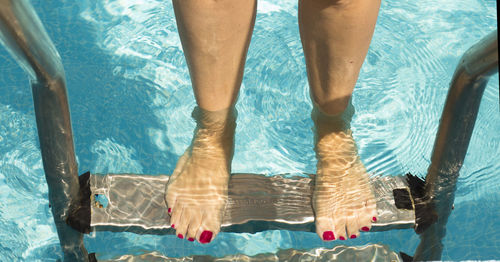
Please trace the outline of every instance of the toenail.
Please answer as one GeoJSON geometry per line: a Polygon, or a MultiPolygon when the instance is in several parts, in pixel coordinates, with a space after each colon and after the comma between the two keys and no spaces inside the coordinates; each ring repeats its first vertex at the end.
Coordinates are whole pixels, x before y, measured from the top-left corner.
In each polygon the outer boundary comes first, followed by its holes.
{"type": "Polygon", "coordinates": [[[377,220],[376,216],[375,218],[374,216],[372,219],[373,222],[376,222],[377,220]]]}
{"type": "Polygon", "coordinates": [[[335,240],[335,239],[334,235],[332,231],[325,231],[323,234],[323,238],[326,242],[327,241],[335,240]]]}
{"type": "Polygon", "coordinates": [[[173,224],[172,223],[171,228],[175,228],[175,224],[173,224]]]}
{"type": "Polygon", "coordinates": [[[338,238],[341,240],[345,240],[345,237],[341,236],[338,238]]]}
{"type": "Polygon", "coordinates": [[[171,213],[171,208],[168,208],[168,213],[171,213]]]}
{"type": "Polygon", "coordinates": [[[351,235],[350,238],[352,239],[354,239],[358,236],[354,235],[351,235]]]}
{"type": "Polygon", "coordinates": [[[213,235],[214,234],[210,231],[203,231],[201,235],[200,236],[200,243],[204,243],[202,244],[208,243],[210,242],[213,235]]]}
{"type": "Polygon", "coordinates": [[[371,229],[369,228],[365,226],[366,227],[362,227],[361,230],[364,231],[368,231],[371,229]]]}
{"type": "Polygon", "coordinates": [[[184,238],[182,234],[178,234],[177,237],[181,239],[183,239],[184,238]]]}
{"type": "Polygon", "coordinates": [[[194,238],[190,238],[192,237],[188,238],[188,242],[189,241],[193,242],[194,240],[194,238]]]}

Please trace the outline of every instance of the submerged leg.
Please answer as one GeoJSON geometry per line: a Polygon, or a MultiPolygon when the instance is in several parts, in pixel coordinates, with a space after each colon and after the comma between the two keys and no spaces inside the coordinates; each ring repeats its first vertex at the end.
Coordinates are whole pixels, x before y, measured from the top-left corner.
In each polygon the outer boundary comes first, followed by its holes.
{"type": "Polygon", "coordinates": [[[376,215],[375,201],[366,171],[357,154],[356,146],[350,131],[350,122],[354,109],[350,103],[351,96],[362,64],[366,56],[374,29],[381,0],[299,0],[299,27],[305,56],[311,96],[314,106],[312,117],[315,124],[315,148],[318,161],[315,189],[313,197],[317,234],[324,240],[354,238],[359,235],[359,230],[368,231],[376,215]]]}
{"type": "Polygon", "coordinates": [[[220,230],[224,210],[227,200],[227,190],[233,153],[233,142],[236,123],[236,113],[234,107],[243,75],[245,60],[255,20],[256,0],[218,0],[173,0],[178,29],[189,70],[198,107],[192,112],[197,124],[191,144],[179,160],[167,186],[166,199],[172,225],[180,238],[186,238],[191,241],[197,240],[202,243],[209,243],[220,230]]]}

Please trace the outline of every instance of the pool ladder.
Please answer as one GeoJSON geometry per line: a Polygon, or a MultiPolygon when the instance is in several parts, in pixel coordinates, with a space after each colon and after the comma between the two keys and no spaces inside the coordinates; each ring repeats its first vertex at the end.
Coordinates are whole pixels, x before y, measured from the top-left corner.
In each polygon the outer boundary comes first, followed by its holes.
{"type": "MultiPolygon", "coordinates": [[[[159,234],[173,233],[169,227],[168,217],[164,211],[166,207],[162,194],[169,177],[165,175],[155,176],[127,174],[84,174],[79,177],[75,156],[64,70],[58,53],[34,10],[27,0],[0,0],[0,41],[30,77],[43,164],[49,189],[49,199],[65,261],[94,261],[96,256],[89,255],[83,244],[83,233],[101,230],[159,234]],[[129,216],[123,218],[125,210],[129,216]]],[[[379,220],[372,226],[372,232],[402,228],[413,228],[420,235],[421,241],[413,257],[403,254],[398,258],[406,260],[440,260],[446,223],[452,209],[458,176],[465,157],[483,93],[490,76],[498,71],[498,50],[497,31],[495,30],[471,47],[462,57],[452,79],[441,118],[427,175],[424,182],[413,175],[371,178],[376,197],[379,220]]],[[[310,202],[314,176],[305,175],[300,177],[277,176],[271,177],[252,174],[233,174],[229,190],[229,201],[221,231],[242,232],[256,232],[269,229],[301,230],[314,232],[314,219],[310,202]]],[[[294,255],[306,253],[293,251],[294,255]]],[[[346,252],[354,248],[345,247],[346,252]]]]}

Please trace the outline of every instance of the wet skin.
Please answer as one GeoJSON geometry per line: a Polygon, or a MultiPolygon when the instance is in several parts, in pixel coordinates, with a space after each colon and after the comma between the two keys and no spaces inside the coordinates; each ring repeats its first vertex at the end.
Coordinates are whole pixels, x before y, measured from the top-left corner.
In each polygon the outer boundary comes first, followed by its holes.
{"type": "MultiPolygon", "coordinates": [[[[209,243],[219,233],[227,198],[227,189],[231,171],[230,167],[233,154],[236,114],[235,109],[215,111],[207,111],[196,107],[193,116],[197,122],[192,143],[180,158],[167,186],[166,200],[172,224],[178,237],[192,241],[196,239],[201,243],[209,243]]],[[[315,104],[312,115],[315,126],[315,147],[318,163],[312,202],[314,211],[317,234],[326,241],[359,237],[359,231],[369,231],[376,212],[375,200],[366,171],[357,153],[356,146],[349,128],[349,124],[352,113],[352,105],[340,115],[328,115],[320,111],[315,104]]]]}
{"type": "Polygon", "coordinates": [[[354,108],[350,105],[343,113],[336,115],[328,115],[322,112],[315,106],[313,110],[312,117],[315,124],[315,146],[317,161],[317,172],[315,180],[315,188],[313,194],[313,207],[315,214],[316,232],[324,240],[328,241],[338,239],[342,240],[359,237],[359,231],[370,231],[371,223],[376,217],[376,204],[374,196],[366,170],[357,153],[356,145],[350,129],[350,121],[354,108]]]}
{"type": "Polygon", "coordinates": [[[196,239],[201,243],[209,243],[220,230],[224,209],[227,202],[227,196],[228,184],[231,171],[230,167],[234,149],[234,132],[236,125],[236,114],[235,109],[215,111],[208,111],[196,108],[193,114],[197,124],[192,143],[180,158],[167,186],[166,198],[171,224],[176,230],[176,234],[179,238],[196,239]]]}
{"type": "MultiPolygon", "coordinates": [[[[316,129],[315,149],[318,162],[315,190],[313,194],[313,206],[315,213],[317,233],[322,240],[344,239],[359,236],[359,230],[365,231],[371,229],[371,222],[375,214],[375,203],[366,171],[356,152],[356,146],[349,129],[348,106],[361,66],[366,56],[377,18],[380,0],[367,1],[361,0],[299,0],[298,20],[312,100],[316,108],[321,108],[323,114],[313,115],[316,129]]],[[[197,105],[211,113],[234,107],[243,76],[245,62],[256,16],[257,0],[220,0],[214,1],[192,0],[173,0],[179,34],[189,70],[197,105]]],[[[191,145],[180,159],[168,185],[166,199],[172,221],[180,237],[207,243],[213,239],[219,231],[227,196],[227,192],[233,148],[234,124],[226,120],[234,118],[216,117],[209,112],[196,118],[198,125],[191,145]],[[211,120],[204,123],[204,117],[211,120]]]]}

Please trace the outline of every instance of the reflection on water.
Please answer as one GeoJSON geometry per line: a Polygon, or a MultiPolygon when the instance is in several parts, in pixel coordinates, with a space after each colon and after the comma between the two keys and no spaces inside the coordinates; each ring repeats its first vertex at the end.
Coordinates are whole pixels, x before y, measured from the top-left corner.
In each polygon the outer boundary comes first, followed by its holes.
{"type": "MultiPolygon", "coordinates": [[[[190,117],[194,104],[189,77],[177,34],[171,1],[148,0],[139,2],[129,0],[77,1],[50,2],[39,0],[32,1],[62,57],[66,72],[77,154],[81,171],[171,173],[179,156],[190,143],[195,124],[190,117]]],[[[461,55],[467,48],[496,27],[496,1],[442,0],[436,1],[383,1],[373,40],[354,93],[353,102],[356,109],[351,128],[362,160],[370,174],[399,174],[409,172],[425,175],[441,110],[452,73],[461,55]]],[[[244,80],[237,107],[239,112],[233,172],[273,173],[315,173],[312,126],[305,68],[297,26],[296,1],[260,0],[254,34],[247,59],[244,80]]],[[[34,117],[26,76],[5,51],[0,49],[0,187],[0,260],[13,261],[61,257],[57,238],[47,203],[47,194],[36,137],[34,117]]],[[[500,142],[498,104],[498,75],[493,77],[485,91],[475,130],[459,181],[454,211],[450,219],[443,259],[498,259],[498,234],[497,203],[489,198],[498,198],[497,174],[500,169],[500,142]],[[483,204],[479,208],[476,202],[479,198],[483,204]]],[[[220,234],[211,245],[203,246],[173,237],[100,232],[85,239],[89,250],[112,255],[156,250],[173,257],[197,254],[220,256],[241,253],[250,255],[290,248],[332,247],[337,243],[322,243],[315,234],[283,231],[271,231],[255,234],[220,234]]],[[[412,253],[418,241],[411,229],[384,233],[369,233],[346,244],[360,245],[370,242],[384,242],[394,250],[412,253]]]]}

